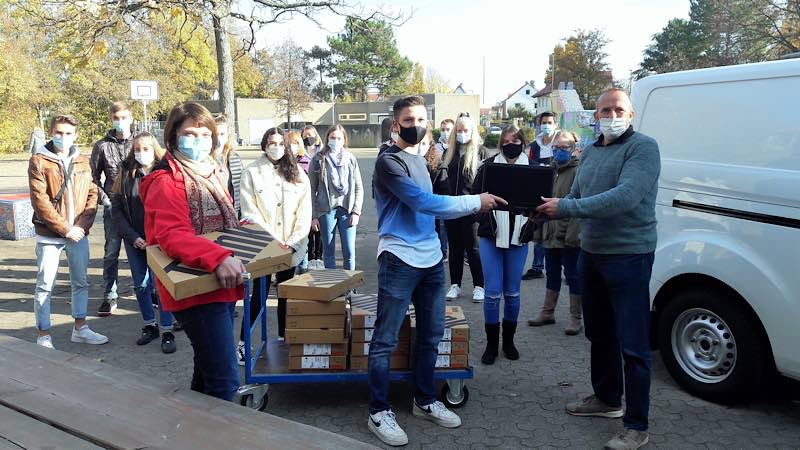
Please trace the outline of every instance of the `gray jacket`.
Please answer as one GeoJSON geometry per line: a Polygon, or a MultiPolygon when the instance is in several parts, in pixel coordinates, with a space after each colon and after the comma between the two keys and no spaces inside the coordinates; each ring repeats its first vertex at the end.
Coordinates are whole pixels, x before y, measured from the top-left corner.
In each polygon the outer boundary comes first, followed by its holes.
{"type": "MultiPolygon", "coordinates": [[[[336,203],[337,198],[331,186],[327,170],[327,162],[324,157],[327,152],[322,151],[314,155],[309,166],[308,174],[311,186],[312,198],[312,218],[318,218],[327,213],[332,209],[331,205],[336,203]]],[[[356,157],[347,150],[345,155],[349,160],[350,169],[349,190],[341,199],[342,207],[351,213],[361,214],[364,192],[361,174],[356,157]]]]}

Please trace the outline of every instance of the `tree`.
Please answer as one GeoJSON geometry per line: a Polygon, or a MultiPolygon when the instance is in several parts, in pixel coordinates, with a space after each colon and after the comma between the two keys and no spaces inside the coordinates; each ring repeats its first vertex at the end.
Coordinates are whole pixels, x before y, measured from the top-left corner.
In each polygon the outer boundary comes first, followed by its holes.
{"type": "Polygon", "coordinates": [[[271,96],[281,100],[280,112],[286,115],[287,121],[287,127],[291,127],[291,116],[310,108],[309,104],[313,99],[310,92],[314,77],[314,71],[308,66],[304,51],[291,40],[286,40],[271,53],[271,57],[273,72],[267,77],[271,83],[271,96]]]}
{"type": "Polygon", "coordinates": [[[392,28],[386,21],[372,19],[368,20],[347,17],[344,33],[328,38],[328,43],[331,49],[333,61],[331,75],[344,85],[345,91],[358,101],[366,101],[368,88],[377,88],[384,96],[403,92],[412,66],[411,61],[399,53],[392,28]]]}
{"type": "Polygon", "coordinates": [[[661,73],[684,70],[702,67],[706,62],[704,55],[705,51],[700,28],[697,23],[683,19],[677,18],[671,20],[663,30],[653,36],[654,42],[644,50],[644,58],[638,70],[634,72],[634,76],[638,79],[652,72],[661,73]]]}
{"type": "Polygon", "coordinates": [[[533,113],[521,105],[516,105],[507,111],[508,117],[510,119],[518,118],[522,118],[525,123],[530,123],[533,119],[533,113]]]}
{"type": "Polygon", "coordinates": [[[594,108],[597,97],[605,90],[611,87],[607,74],[609,67],[606,61],[607,55],[603,50],[609,41],[601,30],[576,30],[574,34],[568,38],[564,46],[557,45],[551,55],[549,67],[545,75],[546,82],[556,81],[553,89],[557,89],[558,83],[572,81],[585,108],[594,108]],[[555,68],[553,64],[553,55],[555,55],[555,68]]]}
{"type": "Polygon", "coordinates": [[[346,0],[254,0],[250,2],[237,2],[233,0],[137,0],[115,1],[57,0],[8,0],[19,13],[25,15],[33,21],[33,25],[47,30],[59,30],[65,39],[59,41],[57,50],[64,56],[70,56],[77,65],[104,53],[110,39],[142,28],[154,30],[153,21],[165,17],[182,17],[191,37],[196,32],[212,34],[217,62],[216,66],[219,96],[223,112],[230,117],[234,117],[234,62],[229,40],[235,23],[240,25],[247,31],[242,39],[243,47],[249,51],[254,47],[257,32],[261,27],[295,16],[303,16],[313,20],[316,13],[326,11],[361,20],[379,17],[393,23],[401,19],[401,15],[389,16],[376,11],[368,15],[358,7],[349,5],[346,0]]]}
{"type": "Polygon", "coordinates": [[[319,86],[324,84],[323,74],[328,70],[330,62],[331,52],[330,50],[321,47],[315,44],[310,51],[306,52],[306,57],[316,60],[317,64],[315,68],[319,74],[319,86]]]}
{"type": "Polygon", "coordinates": [[[442,75],[438,73],[435,69],[428,67],[425,72],[425,93],[450,93],[454,90],[450,85],[449,80],[444,79],[442,75]]]}
{"type": "Polygon", "coordinates": [[[410,81],[406,92],[410,94],[421,94],[425,93],[424,73],[424,69],[420,63],[414,63],[410,81]]]}

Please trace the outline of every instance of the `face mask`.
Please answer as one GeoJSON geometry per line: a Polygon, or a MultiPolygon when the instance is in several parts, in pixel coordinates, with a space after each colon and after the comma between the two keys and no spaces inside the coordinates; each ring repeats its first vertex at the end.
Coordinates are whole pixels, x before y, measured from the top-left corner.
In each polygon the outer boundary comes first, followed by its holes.
{"type": "Polygon", "coordinates": [[[310,136],[303,139],[304,145],[309,147],[315,145],[316,143],[316,139],[313,137],[310,136]]]}
{"type": "Polygon", "coordinates": [[[218,150],[222,150],[224,147],[227,141],[228,140],[219,136],[218,135],[217,148],[218,150]]]}
{"type": "Polygon", "coordinates": [[[74,143],[74,137],[63,137],[59,135],[52,136],[53,145],[58,149],[62,150],[65,149],[70,149],[74,143]]]}
{"type": "Polygon", "coordinates": [[[277,161],[281,159],[285,154],[285,150],[284,146],[280,145],[273,145],[266,148],[265,152],[273,161],[277,161]]]}
{"type": "Polygon", "coordinates": [[[440,136],[440,140],[445,141],[449,140],[450,134],[450,132],[446,132],[442,131],[440,136]]]}
{"type": "Polygon", "coordinates": [[[344,142],[345,141],[341,140],[330,139],[328,142],[328,146],[332,152],[337,152],[343,148],[344,146],[344,142]]]}
{"type": "Polygon", "coordinates": [[[571,152],[568,150],[554,149],[553,153],[553,157],[556,162],[559,163],[564,163],[568,162],[571,158],[571,152]]]}
{"type": "Polygon", "coordinates": [[[471,138],[471,133],[465,132],[457,132],[457,137],[456,135],[457,141],[458,143],[463,144],[470,142],[471,138]]]}
{"type": "Polygon", "coordinates": [[[427,132],[427,128],[422,126],[406,127],[400,126],[399,137],[405,142],[413,146],[417,144],[423,140],[427,132]]]}
{"type": "Polygon", "coordinates": [[[291,144],[290,147],[292,154],[296,156],[298,153],[299,149],[299,145],[297,144],[291,144]]]}
{"type": "Polygon", "coordinates": [[[212,140],[210,137],[206,138],[198,138],[186,136],[180,136],[178,140],[178,150],[184,155],[190,159],[196,161],[204,160],[208,157],[211,151],[212,144],[212,140]]]}
{"type": "Polygon", "coordinates": [[[602,118],[599,120],[601,132],[606,139],[616,139],[625,133],[629,125],[624,117],[619,117],[617,118],[602,118]]]}
{"type": "Polygon", "coordinates": [[[134,152],[135,159],[141,166],[148,167],[153,163],[154,159],[154,152],[134,152]]]}
{"type": "Polygon", "coordinates": [[[521,153],[523,147],[521,143],[519,144],[509,143],[511,144],[506,144],[502,146],[502,152],[505,157],[509,159],[514,159],[518,157],[521,153]]]}
{"type": "Polygon", "coordinates": [[[121,133],[128,131],[129,133],[130,129],[131,121],[127,120],[121,121],[117,120],[113,120],[112,123],[113,128],[118,132],[121,133]]]}
{"type": "Polygon", "coordinates": [[[540,129],[542,133],[548,136],[552,135],[555,131],[555,125],[553,124],[544,124],[540,126],[540,129]]]}
{"type": "Polygon", "coordinates": [[[396,143],[398,141],[400,136],[399,135],[397,132],[392,131],[390,134],[390,139],[391,141],[396,143]]]}

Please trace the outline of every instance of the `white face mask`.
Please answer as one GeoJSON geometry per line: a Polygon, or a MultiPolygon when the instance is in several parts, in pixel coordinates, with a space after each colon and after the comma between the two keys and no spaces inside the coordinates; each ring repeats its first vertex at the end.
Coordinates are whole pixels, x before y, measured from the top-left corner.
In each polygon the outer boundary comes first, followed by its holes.
{"type": "Polygon", "coordinates": [[[145,167],[149,167],[153,163],[154,159],[154,152],[134,152],[135,159],[141,166],[145,167]]]}
{"type": "Polygon", "coordinates": [[[445,142],[449,139],[451,132],[449,131],[442,131],[440,135],[440,140],[441,140],[445,142]]]}
{"type": "Polygon", "coordinates": [[[343,148],[344,146],[344,142],[343,140],[335,139],[330,139],[328,142],[328,146],[332,152],[337,152],[343,148]]]}
{"type": "Polygon", "coordinates": [[[294,156],[297,156],[299,147],[299,145],[295,144],[291,144],[290,147],[291,151],[294,156]]]}
{"type": "Polygon", "coordinates": [[[390,140],[391,138],[392,142],[398,142],[399,138],[399,133],[393,131],[390,135],[390,140]]]}
{"type": "Polygon", "coordinates": [[[623,117],[618,117],[614,118],[600,118],[600,129],[605,139],[609,139],[614,140],[623,135],[629,126],[627,120],[623,117]]]}
{"type": "Polygon", "coordinates": [[[266,148],[265,152],[273,161],[277,161],[281,159],[285,154],[285,150],[284,146],[280,145],[271,145],[266,148]]]}
{"type": "Polygon", "coordinates": [[[471,138],[471,133],[467,132],[457,132],[457,137],[456,135],[457,141],[458,143],[463,144],[470,142],[471,138]]]}

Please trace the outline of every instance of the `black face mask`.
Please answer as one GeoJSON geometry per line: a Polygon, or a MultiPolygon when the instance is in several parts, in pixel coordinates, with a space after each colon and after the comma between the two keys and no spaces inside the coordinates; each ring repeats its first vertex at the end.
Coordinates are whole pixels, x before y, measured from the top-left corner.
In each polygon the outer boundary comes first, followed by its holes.
{"type": "Polygon", "coordinates": [[[512,144],[506,144],[502,146],[502,154],[509,159],[514,159],[518,157],[521,153],[523,148],[522,144],[516,144],[510,143],[512,144]]]}
{"type": "Polygon", "coordinates": [[[411,145],[415,145],[424,139],[427,133],[427,128],[419,126],[410,127],[406,128],[407,127],[400,126],[399,136],[402,140],[411,145]]]}
{"type": "Polygon", "coordinates": [[[303,141],[305,146],[312,146],[316,143],[316,139],[313,137],[309,137],[311,136],[304,138],[303,141]]]}

